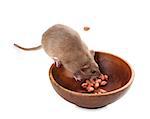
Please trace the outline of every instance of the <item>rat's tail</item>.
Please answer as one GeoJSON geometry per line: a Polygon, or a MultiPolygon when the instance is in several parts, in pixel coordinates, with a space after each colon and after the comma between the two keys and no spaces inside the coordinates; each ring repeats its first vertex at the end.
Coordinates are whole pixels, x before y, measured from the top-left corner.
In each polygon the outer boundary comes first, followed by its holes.
{"type": "Polygon", "coordinates": [[[18,45],[14,43],[14,46],[18,47],[20,49],[28,51],[37,50],[42,48],[42,46],[40,45],[36,47],[29,48],[25,48],[18,45]]]}

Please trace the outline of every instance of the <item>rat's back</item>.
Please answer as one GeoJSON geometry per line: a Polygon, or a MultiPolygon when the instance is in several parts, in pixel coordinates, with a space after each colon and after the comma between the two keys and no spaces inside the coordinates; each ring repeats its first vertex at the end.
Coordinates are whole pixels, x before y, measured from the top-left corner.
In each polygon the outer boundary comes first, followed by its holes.
{"type": "Polygon", "coordinates": [[[51,27],[43,34],[42,39],[42,44],[43,48],[47,53],[48,55],[52,57],[56,57],[61,60],[62,58],[62,60],[67,57],[70,56],[70,53],[77,54],[79,54],[76,52],[82,52],[87,49],[87,48],[81,40],[79,34],[71,28],[70,27],[59,24],[57,24],[51,27]]]}

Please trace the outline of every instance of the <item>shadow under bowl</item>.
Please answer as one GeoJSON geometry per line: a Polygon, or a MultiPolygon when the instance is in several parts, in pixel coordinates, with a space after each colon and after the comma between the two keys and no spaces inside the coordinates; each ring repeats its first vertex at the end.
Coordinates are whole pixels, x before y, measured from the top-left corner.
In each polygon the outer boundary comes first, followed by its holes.
{"type": "Polygon", "coordinates": [[[96,52],[95,55],[95,60],[99,66],[100,70],[103,74],[107,74],[109,77],[108,84],[102,88],[108,91],[108,92],[100,94],[82,93],[81,94],[81,90],[83,90],[81,86],[81,83],[76,81],[72,78],[68,77],[69,72],[68,71],[63,68],[65,67],[57,68],[54,63],[50,68],[49,73],[50,80],[51,82],[53,87],[58,94],[66,100],[81,107],[88,108],[96,108],[105,106],[114,102],[124,95],[127,91],[132,83],[134,78],[134,72],[127,62],[120,58],[114,55],[108,53],[100,52],[96,52]]]}

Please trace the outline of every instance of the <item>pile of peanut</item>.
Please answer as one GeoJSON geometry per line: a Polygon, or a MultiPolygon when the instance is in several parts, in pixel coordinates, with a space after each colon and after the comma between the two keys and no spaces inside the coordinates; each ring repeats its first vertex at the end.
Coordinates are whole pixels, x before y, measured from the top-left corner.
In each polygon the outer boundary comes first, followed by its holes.
{"type": "Polygon", "coordinates": [[[89,93],[99,94],[107,92],[107,91],[101,88],[103,86],[107,85],[108,77],[109,76],[105,75],[101,74],[98,78],[94,79],[90,79],[85,81],[85,82],[81,84],[81,87],[87,91],[89,93]]]}

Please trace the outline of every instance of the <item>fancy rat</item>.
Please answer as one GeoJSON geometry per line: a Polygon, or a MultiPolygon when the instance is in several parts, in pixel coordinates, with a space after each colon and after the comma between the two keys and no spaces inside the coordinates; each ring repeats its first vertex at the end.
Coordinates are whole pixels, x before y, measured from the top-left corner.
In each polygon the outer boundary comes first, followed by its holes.
{"type": "Polygon", "coordinates": [[[24,48],[16,44],[14,44],[15,46],[24,50],[29,50],[27,51],[36,50],[42,48],[43,48],[48,55],[55,60],[56,66],[60,68],[61,64],[65,67],[64,68],[71,72],[76,80],[81,80],[98,77],[101,74],[98,66],[94,59],[94,53],[93,51],[89,51],[88,47],[85,44],[81,39],[78,33],[71,28],[67,26],[59,24],[56,24],[48,29],[42,36],[42,38],[41,45],[36,47],[30,48],[24,48]]]}

